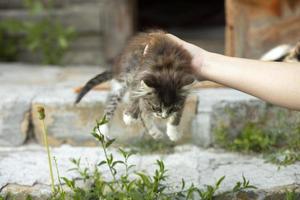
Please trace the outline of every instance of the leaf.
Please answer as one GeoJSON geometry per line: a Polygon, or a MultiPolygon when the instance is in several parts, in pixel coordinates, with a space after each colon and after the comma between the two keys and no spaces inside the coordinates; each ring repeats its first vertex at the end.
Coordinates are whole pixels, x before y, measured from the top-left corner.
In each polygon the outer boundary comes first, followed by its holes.
{"type": "Polygon", "coordinates": [[[231,190],[234,192],[236,192],[240,190],[241,186],[241,182],[237,182],[233,189],[231,190]]]}
{"type": "Polygon", "coordinates": [[[108,165],[111,165],[113,161],[113,155],[111,154],[107,157],[107,161],[108,165]]]}
{"type": "Polygon", "coordinates": [[[136,174],[140,177],[145,185],[149,187],[151,185],[152,185],[151,181],[152,183],[151,178],[144,174],[137,172],[136,174]]]}
{"type": "Polygon", "coordinates": [[[106,142],[105,147],[107,148],[117,139],[110,139],[106,142]]]}
{"type": "Polygon", "coordinates": [[[115,161],[112,163],[112,167],[113,167],[117,164],[126,164],[122,161],[115,161]]]}
{"type": "Polygon", "coordinates": [[[66,49],[68,47],[68,43],[65,37],[61,36],[58,38],[58,41],[61,48],[66,49]]]}
{"type": "Polygon", "coordinates": [[[77,159],[77,160],[74,158],[70,158],[70,161],[77,166],[79,166],[81,161],[81,158],[77,159]]]}
{"type": "Polygon", "coordinates": [[[68,169],[67,171],[77,171],[77,168],[70,168],[72,169],[68,169]]]}
{"type": "Polygon", "coordinates": [[[103,140],[103,139],[102,135],[100,135],[94,132],[91,133],[93,137],[97,139],[98,141],[102,142],[103,140]]]}
{"type": "Polygon", "coordinates": [[[184,190],[185,186],[185,182],[183,178],[182,177],[182,181],[181,179],[182,183],[181,190],[184,190]]]}
{"type": "Polygon", "coordinates": [[[104,159],[103,161],[100,162],[96,165],[99,166],[103,165],[107,163],[104,159]]]}
{"type": "Polygon", "coordinates": [[[74,189],[75,187],[75,181],[74,180],[70,180],[65,177],[60,178],[63,179],[63,180],[69,188],[74,189]]]}
{"type": "Polygon", "coordinates": [[[129,165],[128,168],[128,170],[136,166],[137,165],[129,165]]]}
{"type": "Polygon", "coordinates": [[[225,178],[225,176],[222,177],[217,181],[216,186],[219,187],[221,183],[222,183],[225,178]]]}
{"type": "Polygon", "coordinates": [[[97,121],[97,126],[100,126],[105,124],[108,123],[108,120],[105,114],[100,121],[97,121]]]}

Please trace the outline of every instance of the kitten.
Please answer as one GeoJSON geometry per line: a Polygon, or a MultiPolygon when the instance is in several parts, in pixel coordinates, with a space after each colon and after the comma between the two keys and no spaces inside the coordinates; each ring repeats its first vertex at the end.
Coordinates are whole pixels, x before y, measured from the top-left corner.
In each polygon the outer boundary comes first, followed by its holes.
{"type": "MultiPolygon", "coordinates": [[[[146,128],[155,139],[163,137],[163,133],[157,128],[153,122],[154,118],[168,119],[166,133],[172,142],[177,140],[182,136],[178,129],[185,101],[191,86],[195,79],[191,71],[191,56],[187,51],[161,31],[154,31],[156,32],[141,33],[131,39],[118,60],[115,64],[111,71],[103,72],[87,82],[76,99],[77,104],[85,94],[95,86],[103,82],[113,79],[119,83],[120,87],[110,95],[107,101],[107,106],[105,110],[107,120],[111,119],[118,104],[126,92],[129,92],[129,104],[123,114],[123,119],[126,125],[134,123],[142,114],[147,118],[144,120],[146,128]]],[[[101,133],[108,134],[108,126],[101,126],[101,133]]]]}

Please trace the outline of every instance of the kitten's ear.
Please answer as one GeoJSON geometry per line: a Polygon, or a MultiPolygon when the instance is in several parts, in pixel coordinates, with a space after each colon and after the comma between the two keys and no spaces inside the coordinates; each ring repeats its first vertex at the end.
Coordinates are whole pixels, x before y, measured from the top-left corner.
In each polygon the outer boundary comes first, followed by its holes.
{"type": "Polygon", "coordinates": [[[148,91],[152,91],[153,88],[146,84],[144,80],[141,80],[141,84],[140,82],[141,86],[141,88],[147,90],[148,91]]]}
{"type": "Polygon", "coordinates": [[[136,97],[136,98],[145,96],[153,92],[153,88],[148,86],[144,81],[145,80],[141,80],[140,83],[140,85],[137,90],[133,91],[132,95],[136,97]]]}

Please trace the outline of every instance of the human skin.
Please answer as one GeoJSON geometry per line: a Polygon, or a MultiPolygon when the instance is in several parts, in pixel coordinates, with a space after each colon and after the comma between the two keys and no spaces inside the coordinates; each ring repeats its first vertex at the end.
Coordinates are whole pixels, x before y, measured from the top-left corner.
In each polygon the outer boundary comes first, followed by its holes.
{"type": "Polygon", "coordinates": [[[235,89],[239,90],[257,97],[273,104],[291,109],[300,111],[300,63],[269,62],[256,60],[225,56],[207,51],[190,43],[186,42],[171,34],[166,34],[171,38],[183,46],[192,56],[192,67],[195,74],[199,80],[210,80],[235,89]]]}

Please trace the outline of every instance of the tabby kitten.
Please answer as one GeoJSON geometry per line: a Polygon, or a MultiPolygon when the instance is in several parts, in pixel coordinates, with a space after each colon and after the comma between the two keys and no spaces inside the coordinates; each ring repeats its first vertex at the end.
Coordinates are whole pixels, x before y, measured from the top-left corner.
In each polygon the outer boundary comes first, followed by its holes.
{"type": "MultiPolygon", "coordinates": [[[[106,116],[109,121],[112,117],[118,104],[121,100],[127,91],[129,94],[129,104],[123,115],[124,122],[128,125],[134,122],[143,114],[145,125],[151,135],[156,139],[162,137],[163,133],[154,125],[154,118],[168,119],[166,133],[172,142],[177,140],[182,136],[178,129],[185,101],[191,85],[195,80],[195,78],[190,70],[191,60],[190,54],[178,44],[168,37],[161,31],[154,31],[156,32],[141,33],[134,37],[129,42],[111,71],[106,71],[98,75],[86,83],[77,98],[75,103],[78,103],[85,94],[95,86],[105,81],[113,79],[118,82],[120,87],[110,95],[107,101],[107,106],[105,110],[106,116]]],[[[99,130],[107,136],[108,130],[108,126],[101,126],[99,130]]]]}

